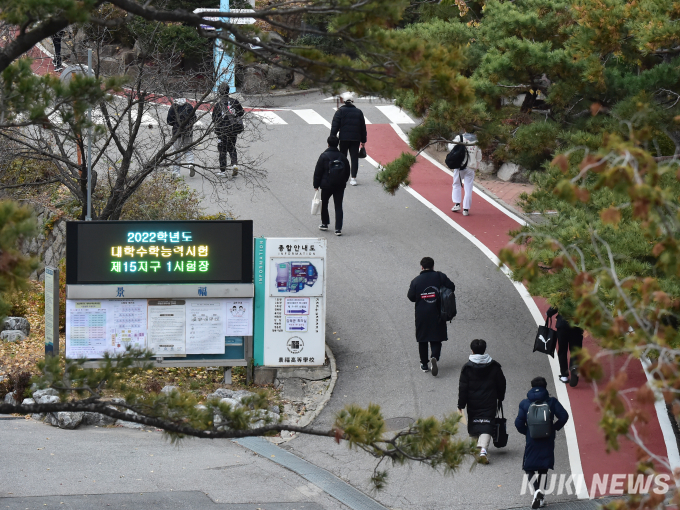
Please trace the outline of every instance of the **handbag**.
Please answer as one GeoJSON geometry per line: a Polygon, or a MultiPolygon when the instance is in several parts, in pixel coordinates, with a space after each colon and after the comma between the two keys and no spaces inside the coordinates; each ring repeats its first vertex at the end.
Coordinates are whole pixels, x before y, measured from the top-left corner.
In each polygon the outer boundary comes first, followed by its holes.
{"type": "Polygon", "coordinates": [[[316,191],[313,198],[311,208],[311,214],[313,215],[317,215],[320,213],[321,199],[321,194],[320,190],[316,190],[316,191]]]}
{"type": "Polygon", "coordinates": [[[539,326],[535,339],[533,352],[540,352],[549,355],[554,358],[557,339],[556,331],[549,327],[550,321],[550,317],[548,317],[544,326],[539,326]]]}
{"type": "Polygon", "coordinates": [[[496,448],[502,448],[507,446],[508,439],[507,426],[507,419],[504,418],[502,402],[498,402],[497,414],[494,420],[494,426],[493,443],[496,448]]]}
{"type": "Polygon", "coordinates": [[[366,158],[367,156],[366,150],[364,146],[361,146],[358,152],[358,158],[366,158]]]}

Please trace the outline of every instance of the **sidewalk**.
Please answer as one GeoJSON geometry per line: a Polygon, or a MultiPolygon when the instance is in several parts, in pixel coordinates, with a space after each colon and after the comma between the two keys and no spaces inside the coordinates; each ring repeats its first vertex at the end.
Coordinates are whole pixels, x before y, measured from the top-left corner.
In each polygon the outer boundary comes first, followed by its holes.
{"type": "MultiPolygon", "coordinates": [[[[604,435],[598,425],[602,417],[595,401],[597,386],[582,382],[574,388],[558,383],[558,398],[563,401],[562,391],[572,418],[571,422],[576,434],[568,443],[573,475],[583,473],[589,490],[594,475],[635,473],[638,460],[638,446],[621,437],[619,451],[607,452],[604,435]]],[[[496,255],[511,240],[507,233],[520,227],[519,223],[476,193],[473,197],[469,217],[451,211],[451,175],[420,155],[411,172],[409,187],[431,203],[442,214],[466,231],[496,255]]],[[[402,151],[413,152],[395,130],[389,125],[368,126],[370,143],[368,149],[371,156],[383,165],[399,156],[402,151]]],[[[638,426],[638,432],[645,442],[646,447],[655,455],[667,458],[674,448],[677,458],[677,444],[673,441],[666,445],[659,420],[667,417],[659,417],[653,403],[643,407],[649,422],[638,426]]],[[[517,210],[517,199],[522,192],[530,192],[533,186],[487,179],[482,182],[482,186],[504,200],[509,210],[517,210]]],[[[634,360],[628,364],[626,371],[628,387],[632,390],[645,383],[646,377],[639,360],[634,360]]],[[[626,360],[620,357],[603,359],[604,377],[600,384],[603,388],[610,377],[615,376],[626,360]]],[[[549,306],[542,298],[533,298],[543,316],[549,306]]],[[[592,339],[586,335],[583,346],[595,351],[597,347],[592,339]]],[[[595,497],[610,493],[596,491],[595,497]]],[[[555,359],[551,364],[555,373],[556,365],[555,359]]]]}

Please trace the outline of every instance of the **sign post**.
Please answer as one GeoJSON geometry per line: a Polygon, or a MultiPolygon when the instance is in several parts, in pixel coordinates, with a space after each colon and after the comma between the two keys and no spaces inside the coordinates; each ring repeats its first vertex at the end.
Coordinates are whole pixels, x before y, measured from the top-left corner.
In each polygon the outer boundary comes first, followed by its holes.
{"type": "Polygon", "coordinates": [[[45,270],[45,356],[58,355],[59,351],[59,269],[47,266],[45,270]]]}
{"type": "Polygon", "coordinates": [[[272,367],[303,366],[319,366],[325,363],[326,272],[326,240],[322,238],[293,239],[289,238],[256,239],[255,250],[255,281],[256,289],[255,318],[255,362],[261,365],[272,367]]]}

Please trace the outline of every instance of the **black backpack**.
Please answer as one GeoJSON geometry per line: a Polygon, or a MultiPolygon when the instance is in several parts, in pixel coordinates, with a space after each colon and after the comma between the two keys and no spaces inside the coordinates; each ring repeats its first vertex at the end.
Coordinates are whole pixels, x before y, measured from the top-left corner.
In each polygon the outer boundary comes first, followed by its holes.
{"type": "Polygon", "coordinates": [[[452,150],[448,154],[445,159],[445,162],[449,169],[458,169],[462,170],[466,168],[468,161],[468,152],[465,145],[459,144],[455,144],[452,150]]]}
{"type": "Polygon", "coordinates": [[[330,160],[328,172],[329,178],[329,184],[334,187],[342,185],[344,181],[345,166],[342,160],[338,159],[330,160]]]}
{"type": "Polygon", "coordinates": [[[546,439],[552,437],[553,427],[553,415],[547,402],[537,401],[531,403],[527,412],[527,421],[529,436],[533,439],[546,439]]]}
{"type": "Polygon", "coordinates": [[[445,321],[451,321],[457,314],[456,300],[454,291],[447,287],[441,286],[439,287],[440,305],[440,318],[445,321]]]}
{"type": "Polygon", "coordinates": [[[218,136],[231,136],[239,134],[244,131],[244,125],[242,120],[237,116],[233,110],[233,102],[229,100],[223,100],[220,105],[220,116],[217,124],[218,136]]]}

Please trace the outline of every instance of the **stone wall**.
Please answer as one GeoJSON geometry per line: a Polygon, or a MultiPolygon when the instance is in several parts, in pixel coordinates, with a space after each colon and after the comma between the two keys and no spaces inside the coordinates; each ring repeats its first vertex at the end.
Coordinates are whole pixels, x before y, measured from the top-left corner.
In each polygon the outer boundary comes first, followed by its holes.
{"type": "Polygon", "coordinates": [[[34,238],[24,242],[21,251],[27,255],[38,256],[41,262],[40,267],[31,275],[31,279],[44,281],[44,266],[58,267],[60,260],[66,256],[66,222],[67,218],[61,213],[39,204],[28,204],[35,210],[37,219],[38,231],[38,235],[34,238]]]}

